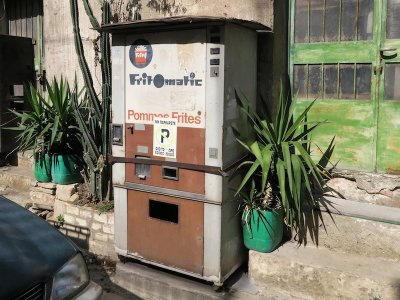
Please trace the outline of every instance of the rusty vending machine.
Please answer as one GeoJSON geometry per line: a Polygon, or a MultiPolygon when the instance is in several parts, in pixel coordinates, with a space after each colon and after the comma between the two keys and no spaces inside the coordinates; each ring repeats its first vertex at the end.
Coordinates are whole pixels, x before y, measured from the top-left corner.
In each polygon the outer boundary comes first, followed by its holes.
{"type": "Polygon", "coordinates": [[[113,33],[112,59],[113,109],[112,124],[113,153],[109,160],[114,163],[113,178],[115,205],[115,244],[117,253],[159,266],[220,284],[243,263],[245,258],[240,223],[240,217],[237,213],[238,203],[233,194],[239,180],[228,176],[245,154],[234,138],[232,126],[241,127],[235,96],[235,89],[239,90],[254,103],[256,98],[257,66],[257,30],[266,30],[261,24],[233,19],[183,17],[137,21],[128,23],[105,25],[102,29],[113,33]]]}

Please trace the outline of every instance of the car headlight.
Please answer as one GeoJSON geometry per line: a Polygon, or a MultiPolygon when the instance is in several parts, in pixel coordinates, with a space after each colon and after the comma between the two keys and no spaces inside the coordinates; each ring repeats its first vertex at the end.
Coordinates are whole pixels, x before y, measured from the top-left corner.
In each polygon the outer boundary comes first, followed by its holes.
{"type": "Polygon", "coordinates": [[[78,254],[69,261],[57,272],[53,278],[53,283],[51,296],[51,300],[60,300],[73,295],[79,292],[89,281],[89,276],[87,268],[84,260],[81,254],[78,254]]]}

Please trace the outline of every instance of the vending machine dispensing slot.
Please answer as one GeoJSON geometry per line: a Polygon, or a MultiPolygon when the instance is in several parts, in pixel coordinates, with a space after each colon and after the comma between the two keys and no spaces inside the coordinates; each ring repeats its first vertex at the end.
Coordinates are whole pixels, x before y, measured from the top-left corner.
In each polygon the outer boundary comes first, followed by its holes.
{"type": "Polygon", "coordinates": [[[121,24],[104,25],[102,30],[113,32],[112,60],[113,88],[113,122],[124,126],[115,127],[113,153],[108,159],[113,165],[113,176],[115,199],[115,246],[118,254],[220,284],[244,262],[246,257],[241,238],[240,218],[237,214],[237,202],[233,194],[239,183],[236,177],[229,178],[228,174],[242,161],[245,154],[235,139],[232,127],[243,128],[235,96],[235,90],[241,90],[251,102],[255,105],[257,74],[257,30],[267,30],[262,24],[232,19],[180,17],[155,20],[145,20],[121,24]],[[122,136],[123,145],[117,143],[122,136]]]}

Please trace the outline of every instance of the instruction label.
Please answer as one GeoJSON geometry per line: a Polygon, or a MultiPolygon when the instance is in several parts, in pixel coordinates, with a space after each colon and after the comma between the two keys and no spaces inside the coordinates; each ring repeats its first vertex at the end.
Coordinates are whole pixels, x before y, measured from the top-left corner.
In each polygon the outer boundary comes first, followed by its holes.
{"type": "Polygon", "coordinates": [[[177,138],[177,120],[170,118],[155,118],[154,121],[153,149],[153,155],[155,156],[171,158],[176,158],[177,138]]]}

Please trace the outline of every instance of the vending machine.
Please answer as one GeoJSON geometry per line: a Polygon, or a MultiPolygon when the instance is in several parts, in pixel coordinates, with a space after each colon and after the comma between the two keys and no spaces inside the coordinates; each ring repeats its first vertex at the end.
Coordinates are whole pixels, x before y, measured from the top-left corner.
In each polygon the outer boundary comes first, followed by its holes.
{"type": "Polygon", "coordinates": [[[245,153],[235,139],[232,127],[244,128],[239,113],[234,91],[240,91],[254,104],[256,99],[257,77],[257,30],[266,30],[261,24],[231,19],[182,17],[140,21],[102,26],[104,30],[112,32],[112,134],[113,144],[112,155],[109,159],[113,165],[113,178],[115,205],[115,247],[118,254],[220,284],[246,260],[246,253],[243,248],[238,201],[234,196],[239,180],[230,175],[244,157],[245,153]]]}

